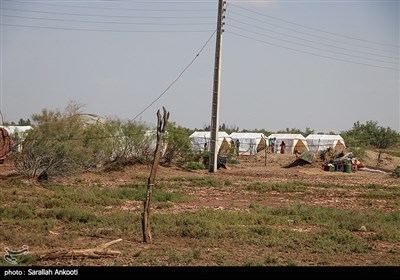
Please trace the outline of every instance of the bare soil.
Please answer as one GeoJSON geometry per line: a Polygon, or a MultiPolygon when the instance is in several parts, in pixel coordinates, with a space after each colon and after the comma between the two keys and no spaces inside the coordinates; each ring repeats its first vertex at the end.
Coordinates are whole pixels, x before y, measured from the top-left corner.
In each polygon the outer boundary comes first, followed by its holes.
{"type": "MultiPolygon", "coordinates": [[[[208,177],[232,182],[228,185],[220,187],[204,186],[198,188],[187,186],[182,182],[179,190],[197,198],[195,200],[179,203],[174,203],[168,208],[153,209],[153,213],[187,213],[209,208],[218,210],[249,211],[249,205],[255,203],[260,206],[274,207],[302,203],[309,205],[334,207],[340,209],[359,211],[372,209],[386,213],[399,213],[398,205],[388,202],[385,198],[367,199],[360,198],[360,193],[366,192],[367,187],[375,184],[383,188],[400,188],[400,179],[395,178],[388,173],[380,173],[360,171],[349,173],[323,171],[321,162],[285,168],[295,160],[294,155],[268,154],[265,160],[265,154],[262,152],[252,157],[239,157],[240,164],[228,164],[227,169],[220,168],[215,174],[204,170],[190,171],[175,167],[159,167],[156,180],[160,182],[179,177],[208,177]],[[310,186],[305,193],[270,191],[262,193],[242,188],[250,182],[268,183],[273,182],[301,182],[313,184],[331,184],[335,187],[324,188],[310,186]]],[[[155,238],[152,244],[143,243],[138,236],[133,237],[109,236],[92,232],[65,232],[61,229],[49,231],[49,236],[55,234],[74,235],[72,244],[70,239],[59,248],[87,248],[94,247],[111,239],[123,238],[123,242],[113,245],[113,249],[123,251],[122,255],[112,258],[88,259],[55,260],[43,261],[39,265],[125,265],[129,266],[178,265],[212,266],[219,265],[245,265],[260,256],[273,256],[266,265],[344,266],[361,265],[383,265],[398,266],[400,262],[400,242],[389,242],[371,238],[370,242],[372,249],[369,253],[349,253],[341,255],[329,255],[310,252],[301,248],[284,251],[275,251],[273,247],[250,246],[234,247],[227,241],[205,244],[195,238],[170,237],[161,239],[155,238]],[[185,257],[194,250],[199,250],[200,257],[191,259],[188,263],[185,257]],[[177,256],[177,260],[171,260],[171,254],[177,256]],[[147,255],[140,262],[140,255],[147,255]]],[[[106,188],[113,188],[140,180],[146,182],[151,166],[141,165],[128,166],[122,171],[103,173],[85,173],[73,177],[56,179],[53,183],[65,185],[73,185],[77,182],[84,182],[88,187],[99,184],[106,188]]],[[[40,188],[40,184],[20,178],[16,174],[11,163],[7,161],[0,168],[0,179],[3,184],[11,184],[17,181],[40,188]]],[[[393,170],[400,165],[400,158],[383,153],[380,166],[386,170],[393,170]]],[[[139,201],[126,201],[123,205],[115,206],[125,211],[136,213],[142,211],[143,203],[139,201]]],[[[314,232],[321,229],[315,225],[291,225],[290,230],[301,232],[314,232]]],[[[364,162],[365,166],[376,166],[377,153],[369,151],[364,162]]],[[[360,236],[374,235],[373,231],[359,232],[353,233],[360,236]]],[[[9,245],[6,240],[0,240],[0,247],[2,251],[9,245]]],[[[20,229],[23,232],[30,229],[20,229]]]]}

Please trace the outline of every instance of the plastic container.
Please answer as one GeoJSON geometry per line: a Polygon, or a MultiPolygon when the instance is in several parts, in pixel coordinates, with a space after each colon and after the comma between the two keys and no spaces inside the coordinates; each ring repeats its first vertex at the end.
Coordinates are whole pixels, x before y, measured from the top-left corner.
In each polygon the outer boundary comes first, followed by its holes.
{"type": "Polygon", "coordinates": [[[345,165],[344,172],[349,173],[353,172],[352,171],[352,164],[350,163],[346,163],[345,165]]]}
{"type": "Polygon", "coordinates": [[[344,164],[340,162],[339,162],[335,164],[336,168],[336,171],[339,172],[344,172],[344,164]]]}

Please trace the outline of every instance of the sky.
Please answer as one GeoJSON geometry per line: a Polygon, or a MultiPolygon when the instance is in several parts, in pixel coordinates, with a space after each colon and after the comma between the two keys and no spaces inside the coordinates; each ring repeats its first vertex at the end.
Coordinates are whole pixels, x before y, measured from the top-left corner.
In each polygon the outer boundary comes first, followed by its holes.
{"type": "MultiPolygon", "coordinates": [[[[29,118],[45,109],[63,111],[70,101],[83,105],[82,112],[106,117],[139,121],[156,126],[156,112],[164,106],[170,113],[170,120],[180,126],[200,130],[210,124],[214,73],[215,39],[218,1],[18,1],[0,0],[0,29],[1,33],[0,66],[0,108],[4,121],[11,122],[29,118]]],[[[248,130],[261,129],[273,132],[287,128],[312,129],[316,132],[335,133],[351,129],[355,122],[377,121],[378,125],[400,131],[400,76],[399,71],[400,1],[231,1],[227,0],[222,38],[219,123],[248,130]]]]}

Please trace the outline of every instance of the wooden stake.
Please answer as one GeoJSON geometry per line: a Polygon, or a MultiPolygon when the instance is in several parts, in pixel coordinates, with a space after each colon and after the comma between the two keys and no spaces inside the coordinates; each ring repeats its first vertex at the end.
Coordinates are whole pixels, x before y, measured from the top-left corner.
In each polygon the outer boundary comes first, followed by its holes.
{"type": "Polygon", "coordinates": [[[157,169],[160,160],[162,145],[163,147],[163,139],[162,137],[168,123],[169,116],[169,112],[163,107],[163,116],[161,116],[159,109],[157,112],[157,140],[153,163],[148,181],[146,196],[144,203],[144,210],[142,214],[142,226],[143,242],[150,243],[152,242],[152,238],[150,226],[150,209],[151,205],[152,193],[155,181],[157,169]]]}

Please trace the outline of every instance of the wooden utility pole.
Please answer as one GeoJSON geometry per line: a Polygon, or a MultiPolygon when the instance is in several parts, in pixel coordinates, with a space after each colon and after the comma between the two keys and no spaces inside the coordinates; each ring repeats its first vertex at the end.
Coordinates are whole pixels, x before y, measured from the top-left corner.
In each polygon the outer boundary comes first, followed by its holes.
{"type": "Polygon", "coordinates": [[[152,238],[150,226],[150,211],[152,195],[152,191],[154,186],[156,176],[157,168],[159,164],[162,146],[163,146],[163,140],[162,136],[168,123],[169,116],[169,112],[163,107],[163,116],[161,116],[159,109],[157,112],[157,140],[153,163],[148,181],[146,196],[144,203],[144,210],[142,214],[142,224],[143,242],[150,243],[152,242],[152,238]]]}
{"type": "Polygon", "coordinates": [[[217,170],[218,149],[217,148],[218,133],[219,127],[219,103],[220,79],[221,71],[220,67],[221,61],[221,52],[223,27],[223,23],[224,13],[225,9],[224,6],[226,2],[222,0],[219,0],[218,9],[217,29],[216,38],[215,61],[214,74],[213,93],[212,104],[211,127],[211,139],[210,143],[209,166],[209,172],[216,172],[217,170]]]}

